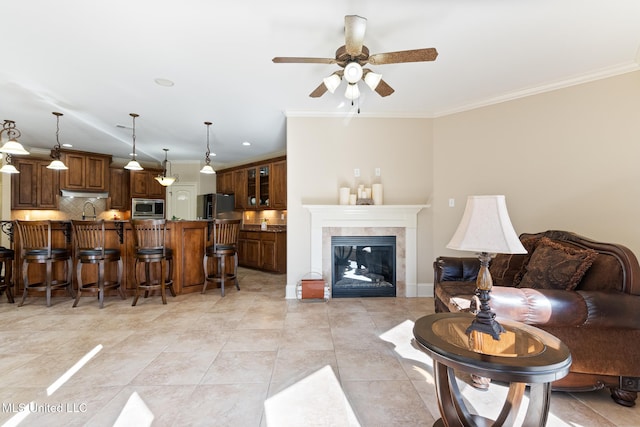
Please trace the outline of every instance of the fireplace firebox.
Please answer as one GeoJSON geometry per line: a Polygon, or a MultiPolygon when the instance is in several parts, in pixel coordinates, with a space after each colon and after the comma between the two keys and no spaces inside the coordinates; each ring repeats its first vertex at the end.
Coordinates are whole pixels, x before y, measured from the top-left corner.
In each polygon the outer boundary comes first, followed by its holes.
{"type": "Polygon", "coordinates": [[[332,298],[361,297],[396,297],[396,236],[331,236],[332,269],[332,298]]]}

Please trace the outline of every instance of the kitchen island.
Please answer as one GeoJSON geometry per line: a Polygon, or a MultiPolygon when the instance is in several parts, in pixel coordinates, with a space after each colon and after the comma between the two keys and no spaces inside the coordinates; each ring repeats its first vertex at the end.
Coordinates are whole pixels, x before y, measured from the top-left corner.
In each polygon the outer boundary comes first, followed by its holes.
{"type": "MultiPolygon", "coordinates": [[[[213,220],[197,220],[189,221],[182,220],[178,221],[167,221],[167,229],[166,244],[174,250],[174,268],[173,272],[174,288],[177,294],[201,292],[204,281],[203,259],[206,246],[213,244],[212,234],[213,220]]],[[[111,220],[105,221],[106,235],[106,247],[120,248],[123,260],[123,288],[128,296],[133,295],[135,288],[134,271],[135,267],[133,234],[129,221],[111,220]]],[[[73,239],[71,221],[52,221],[52,240],[55,246],[73,248],[73,239]]],[[[14,287],[15,295],[20,296],[23,291],[21,246],[19,234],[14,226],[13,236],[14,240],[13,244],[16,254],[14,274],[14,287]]],[[[93,265],[85,266],[82,271],[84,283],[96,282],[97,266],[93,265]]],[[[29,282],[42,281],[44,274],[44,269],[33,266],[28,269],[29,282]]],[[[116,275],[116,265],[107,265],[106,276],[114,279],[116,275]]],[[[63,266],[58,264],[54,270],[54,277],[61,277],[63,273],[63,266]]],[[[67,294],[63,291],[53,293],[57,296],[63,296],[67,294]]],[[[78,288],[74,270],[74,289],[78,288]]],[[[117,291],[112,291],[107,295],[115,295],[117,291]]],[[[142,274],[142,264],[138,268],[142,274]]]]}

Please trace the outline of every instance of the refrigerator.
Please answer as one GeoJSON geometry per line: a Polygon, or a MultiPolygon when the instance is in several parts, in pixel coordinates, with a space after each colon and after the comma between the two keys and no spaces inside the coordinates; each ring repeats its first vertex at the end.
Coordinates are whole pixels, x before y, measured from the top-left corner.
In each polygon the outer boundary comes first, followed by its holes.
{"type": "Polygon", "coordinates": [[[234,195],[230,194],[217,193],[207,194],[197,196],[197,216],[203,219],[210,219],[233,216],[235,204],[234,195]]]}

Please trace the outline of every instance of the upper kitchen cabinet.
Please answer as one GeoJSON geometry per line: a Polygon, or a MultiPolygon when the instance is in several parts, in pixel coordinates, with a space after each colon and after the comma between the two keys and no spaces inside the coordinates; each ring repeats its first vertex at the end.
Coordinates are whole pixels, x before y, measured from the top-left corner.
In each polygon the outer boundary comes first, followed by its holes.
{"type": "Polygon", "coordinates": [[[275,158],[218,171],[217,192],[231,193],[235,194],[235,208],[240,210],[245,209],[287,209],[286,182],[286,156],[275,158]]]}
{"type": "Polygon", "coordinates": [[[216,193],[231,194],[235,193],[233,178],[233,172],[222,172],[216,174],[216,193]]]}
{"type": "Polygon", "coordinates": [[[163,173],[163,169],[146,169],[139,171],[130,171],[130,198],[142,198],[165,199],[166,195],[166,188],[159,184],[155,177],[163,173]]]}
{"type": "Polygon", "coordinates": [[[62,160],[67,166],[69,170],[61,171],[61,177],[60,188],[67,190],[98,192],[104,192],[109,190],[109,166],[111,162],[111,156],[84,152],[62,150],[62,160]]]}
{"type": "Polygon", "coordinates": [[[11,209],[58,209],[58,200],[60,185],[60,171],[46,168],[51,159],[21,158],[14,156],[12,159],[12,163],[21,173],[11,175],[11,209]]]}
{"type": "Polygon", "coordinates": [[[271,207],[274,209],[287,209],[287,167],[286,160],[271,163],[270,170],[271,179],[270,184],[270,195],[271,207]]]}

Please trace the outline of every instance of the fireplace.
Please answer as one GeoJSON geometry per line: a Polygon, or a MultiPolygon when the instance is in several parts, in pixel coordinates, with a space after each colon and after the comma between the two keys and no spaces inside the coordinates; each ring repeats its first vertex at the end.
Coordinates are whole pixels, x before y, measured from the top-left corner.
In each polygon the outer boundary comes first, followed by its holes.
{"type": "MultiPolygon", "coordinates": [[[[421,210],[431,205],[302,205],[311,212],[310,234],[311,252],[310,271],[321,273],[327,282],[331,281],[332,276],[331,257],[331,238],[335,236],[396,236],[395,287],[395,295],[405,297],[417,296],[417,214],[421,210]]],[[[296,298],[295,285],[287,285],[287,298],[296,298]]]]}
{"type": "Polygon", "coordinates": [[[396,236],[331,236],[332,268],[332,298],[349,297],[396,297],[396,236]]]}

